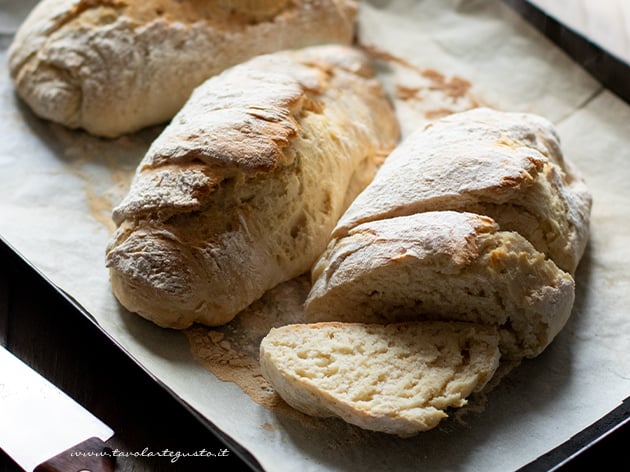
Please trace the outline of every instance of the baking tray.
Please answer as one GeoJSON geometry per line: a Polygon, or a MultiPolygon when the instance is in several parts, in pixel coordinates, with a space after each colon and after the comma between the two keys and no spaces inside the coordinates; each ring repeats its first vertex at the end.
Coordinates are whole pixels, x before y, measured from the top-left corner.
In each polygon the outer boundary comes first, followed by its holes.
{"type": "MultiPolygon", "coordinates": [[[[568,30],[564,26],[545,16],[525,2],[505,1],[509,5],[520,13],[583,65],[594,76],[620,97],[628,101],[627,78],[630,77],[626,65],[616,60],[606,53],[568,30]],[[563,33],[557,34],[558,29],[563,33]]],[[[622,429],[629,419],[627,398],[622,404],[593,424],[563,443],[524,467],[525,470],[548,470],[562,466],[578,457],[611,435],[622,429]]],[[[234,450],[247,463],[256,470],[262,470],[261,466],[247,450],[186,402],[174,391],[133,356],[129,355],[130,360],[136,363],[152,377],[154,381],[192,412],[200,421],[225,441],[227,446],[234,450]]],[[[92,315],[72,296],[61,289],[46,277],[42,271],[26,257],[22,256],[19,251],[14,250],[31,268],[47,280],[67,301],[69,306],[94,322],[101,332],[115,343],[126,353],[126,349],[115,340],[94,320],[92,315]]]]}
{"type": "MultiPolygon", "coordinates": [[[[512,8],[578,63],[596,79],[627,103],[630,103],[630,64],[602,47],[591,38],[556,19],[548,15],[537,6],[525,0],[503,0],[512,8]]],[[[627,26],[625,42],[630,45],[630,22],[627,26]]],[[[625,0],[617,0],[621,2],[625,0]]]]}

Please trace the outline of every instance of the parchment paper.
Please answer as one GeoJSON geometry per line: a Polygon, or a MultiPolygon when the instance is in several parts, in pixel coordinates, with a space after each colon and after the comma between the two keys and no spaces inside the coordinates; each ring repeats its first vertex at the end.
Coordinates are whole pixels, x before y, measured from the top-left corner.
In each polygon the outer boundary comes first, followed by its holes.
{"type": "MultiPolygon", "coordinates": [[[[12,33],[32,3],[0,1],[0,235],[56,285],[76,299],[116,342],[173,392],[223,432],[248,449],[267,471],[310,471],[513,470],[537,458],[606,414],[630,394],[630,274],[630,107],[605,90],[502,3],[496,1],[372,0],[361,3],[360,42],[378,58],[379,72],[397,107],[405,133],[439,115],[481,104],[506,110],[529,111],[544,115],[557,124],[566,154],[581,169],[594,195],[591,240],[576,276],[576,301],[571,320],[549,348],[539,358],[523,362],[480,402],[478,410],[446,421],[436,429],[406,440],[379,434],[367,433],[336,420],[308,421],[256,401],[234,381],[221,381],[192,356],[186,334],[162,329],[122,309],[111,294],[103,251],[112,228],[110,210],[125,195],[131,174],[160,127],[115,140],[102,140],[37,119],[15,96],[7,73],[6,52],[12,33]]],[[[280,294],[302,293],[304,279],[278,287],[280,294]]]]}

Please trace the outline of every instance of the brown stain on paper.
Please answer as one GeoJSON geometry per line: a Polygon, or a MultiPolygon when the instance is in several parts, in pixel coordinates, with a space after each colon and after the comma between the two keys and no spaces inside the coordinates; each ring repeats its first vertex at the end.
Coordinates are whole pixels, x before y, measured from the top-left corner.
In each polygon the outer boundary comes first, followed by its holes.
{"type": "Polygon", "coordinates": [[[303,303],[310,288],[310,283],[307,276],[302,276],[279,285],[267,292],[264,296],[242,312],[228,324],[220,327],[213,328],[197,325],[184,330],[189,342],[191,352],[196,361],[222,381],[234,383],[256,403],[268,409],[301,422],[312,427],[317,424],[317,420],[304,415],[286,404],[263,377],[259,366],[259,346],[262,339],[272,328],[294,323],[304,323],[303,303]]]}
{"type": "Polygon", "coordinates": [[[105,227],[110,235],[117,229],[111,217],[113,208],[124,196],[128,192],[135,170],[138,161],[130,160],[125,154],[130,150],[137,150],[143,152],[139,140],[126,137],[122,137],[112,141],[104,140],[90,135],[81,131],[69,130],[61,126],[53,125],[51,129],[56,139],[63,147],[63,155],[66,160],[65,169],[67,173],[76,177],[82,181],[89,215],[98,223],[105,227]],[[109,178],[104,181],[103,174],[109,178]]]}
{"type": "Polygon", "coordinates": [[[85,184],[85,190],[90,214],[94,220],[103,225],[107,230],[109,234],[112,234],[116,228],[111,216],[113,206],[111,201],[107,196],[96,193],[88,181],[85,184]]]}
{"type": "Polygon", "coordinates": [[[473,92],[473,86],[470,81],[457,75],[449,77],[443,73],[431,68],[422,68],[401,57],[372,45],[361,45],[362,49],[375,60],[383,62],[393,69],[397,68],[404,71],[407,76],[407,80],[401,79],[394,85],[393,96],[394,102],[401,101],[416,105],[419,111],[427,120],[432,121],[459,112],[482,106],[481,100],[477,98],[473,92]]]}
{"type": "Polygon", "coordinates": [[[113,205],[111,199],[106,195],[97,191],[93,180],[90,176],[84,169],[85,160],[79,160],[67,166],[66,169],[68,174],[78,177],[83,183],[88,211],[91,217],[97,222],[104,226],[111,235],[115,229],[115,225],[111,217],[113,205]]]}

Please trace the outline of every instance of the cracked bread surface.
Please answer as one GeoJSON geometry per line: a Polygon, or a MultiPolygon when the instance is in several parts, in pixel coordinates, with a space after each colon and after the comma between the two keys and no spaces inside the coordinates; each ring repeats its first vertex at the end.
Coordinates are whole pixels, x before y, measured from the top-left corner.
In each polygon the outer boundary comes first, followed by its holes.
{"type": "Polygon", "coordinates": [[[81,128],[98,136],[115,137],[170,120],[184,104],[196,86],[225,69],[260,54],[327,43],[351,44],[358,6],[351,0],[219,0],[215,1],[135,0],[43,0],[33,10],[18,30],[9,51],[10,72],[18,94],[38,116],[74,128],[81,128]]]}
{"type": "Polygon", "coordinates": [[[112,213],[118,227],[107,247],[106,260],[114,293],[126,308],[166,327],[184,328],[195,322],[213,326],[224,324],[273,286],[308,271],[327,243],[329,234],[342,212],[373,177],[377,162],[395,147],[399,132],[394,113],[379,83],[373,78],[368,58],[355,48],[334,45],[263,55],[230,69],[200,86],[184,107],[152,145],[138,167],[129,192],[112,213]]]}
{"type": "Polygon", "coordinates": [[[446,210],[473,212],[492,217],[503,229],[518,232],[565,271],[573,274],[588,242],[589,222],[592,198],[581,175],[562,154],[556,130],[548,120],[533,114],[502,112],[485,107],[454,114],[430,124],[410,136],[388,157],[372,183],[361,193],[342,217],[332,236],[339,237],[359,223],[427,211],[446,210]]]}
{"type": "Polygon", "coordinates": [[[272,329],[260,344],[261,371],[277,392],[289,405],[309,415],[320,417],[340,417],[345,421],[365,429],[407,437],[434,428],[447,416],[446,409],[464,406],[470,393],[481,390],[491,377],[499,364],[498,336],[495,328],[471,323],[445,322],[416,322],[388,324],[338,323],[323,323],[290,325],[272,329]]]}

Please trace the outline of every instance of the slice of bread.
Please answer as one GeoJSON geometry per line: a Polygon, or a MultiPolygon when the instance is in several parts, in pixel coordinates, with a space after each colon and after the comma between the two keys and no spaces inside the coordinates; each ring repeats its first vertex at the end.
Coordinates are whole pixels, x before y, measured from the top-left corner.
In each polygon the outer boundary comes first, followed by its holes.
{"type": "Polygon", "coordinates": [[[386,325],[336,322],[290,325],[272,329],[260,344],[260,358],[262,374],[289,405],[306,414],[319,417],[337,417],[364,429],[394,434],[405,437],[433,428],[447,416],[446,409],[465,405],[470,394],[483,388],[492,376],[499,364],[499,337],[495,328],[472,323],[428,321],[390,324],[386,325]]]}

